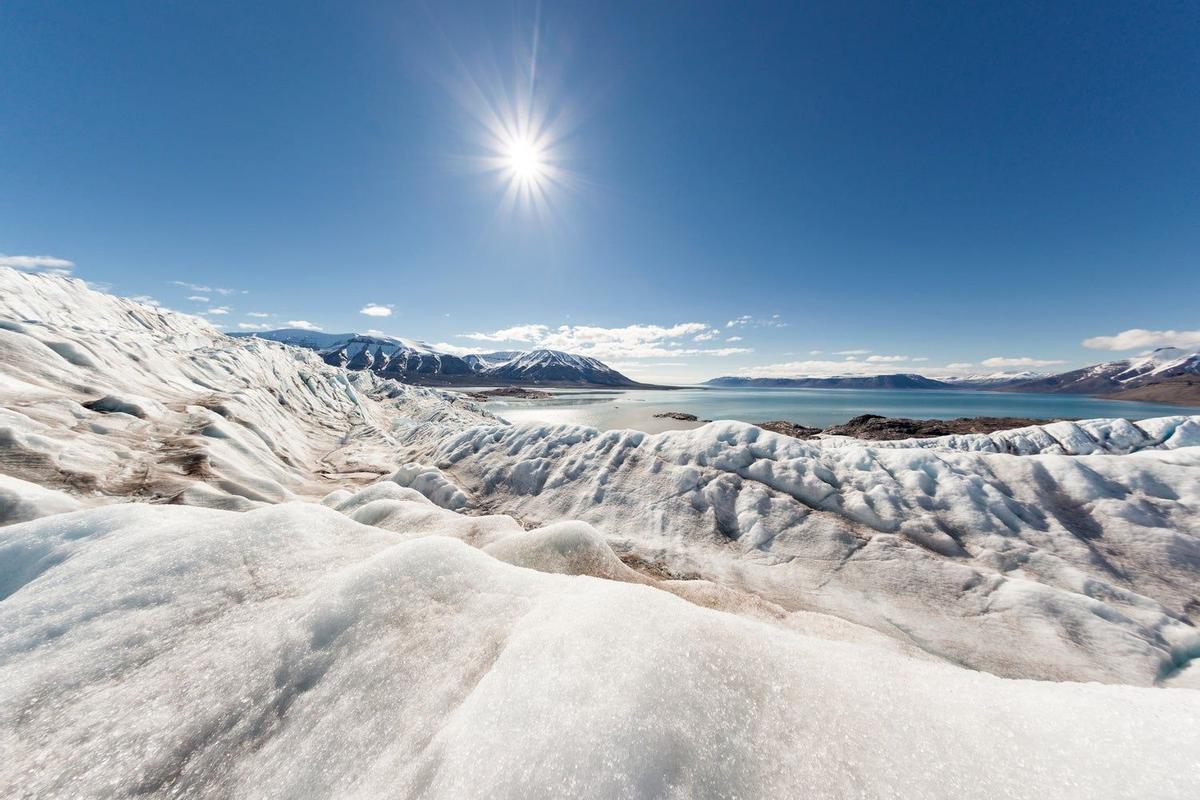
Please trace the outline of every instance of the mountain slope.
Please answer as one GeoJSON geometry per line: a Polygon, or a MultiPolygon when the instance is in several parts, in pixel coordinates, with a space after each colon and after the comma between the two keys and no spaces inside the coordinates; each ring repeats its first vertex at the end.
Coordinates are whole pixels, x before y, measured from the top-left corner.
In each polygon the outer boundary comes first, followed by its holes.
{"type": "Polygon", "coordinates": [[[1002,391],[1099,395],[1120,399],[1157,401],[1200,405],[1200,353],[1167,347],[1160,348],[1145,356],[1103,363],[1050,376],[999,387],[1002,391]]]}
{"type": "Polygon", "coordinates": [[[325,363],[358,371],[365,370],[406,383],[430,385],[453,385],[457,383],[469,383],[475,371],[469,363],[460,357],[438,351],[424,342],[404,338],[358,334],[329,334],[291,329],[273,331],[230,334],[236,336],[264,339],[316,350],[325,363]]]}
{"type": "Polygon", "coordinates": [[[558,383],[574,383],[591,385],[622,386],[636,385],[632,380],[596,359],[548,349],[540,349],[521,354],[504,363],[482,370],[480,374],[486,378],[508,382],[553,384],[558,383]]]}
{"type": "Polygon", "coordinates": [[[1030,371],[1020,372],[1003,372],[974,374],[963,376],[950,376],[939,379],[944,382],[956,387],[974,389],[996,389],[1002,387],[1041,379],[1050,376],[1046,373],[1037,373],[1030,371]]]}

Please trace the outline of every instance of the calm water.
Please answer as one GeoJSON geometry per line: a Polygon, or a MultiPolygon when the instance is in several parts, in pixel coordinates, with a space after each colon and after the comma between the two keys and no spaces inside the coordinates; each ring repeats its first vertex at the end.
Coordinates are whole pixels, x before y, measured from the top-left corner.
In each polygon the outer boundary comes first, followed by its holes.
{"type": "Polygon", "coordinates": [[[694,423],[654,418],[653,414],[665,411],[689,412],[703,419],[729,419],[752,422],[783,419],[815,427],[825,427],[864,413],[915,418],[951,418],[967,416],[1000,416],[1042,418],[1073,418],[1124,417],[1132,420],[1189,413],[1200,413],[1200,409],[1157,404],[1107,400],[1080,396],[947,390],[852,390],[832,389],[690,388],[675,390],[586,391],[561,390],[548,400],[510,400],[489,402],[484,407],[513,422],[566,422],[584,424],[604,429],[627,428],[656,432],[668,429],[696,427],[694,423]]]}

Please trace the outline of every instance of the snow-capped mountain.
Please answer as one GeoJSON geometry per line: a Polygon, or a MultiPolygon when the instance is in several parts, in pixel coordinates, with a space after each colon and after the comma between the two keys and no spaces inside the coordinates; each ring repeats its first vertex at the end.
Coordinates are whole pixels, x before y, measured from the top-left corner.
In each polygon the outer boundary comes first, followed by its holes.
{"type": "Polygon", "coordinates": [[[523,354],[524,351],[514,350],[510,351],[499,351],[466,355],[462,357],[476,372],[481,372],[487,369],[497,367],[523,354]]]}
{"type": "Polygon", "coordinates": [[[518,355],[507,362],[480,371],[490,379],[526,383],[576,383],[613,386],[625,386],[634,384],[629,378],[594,358],[548,349],[539,349],[518,355]]]}
{"type": "Polygon", "coordinates": [[[1200,352],[1193,352],[1171,347],[1164,347],[1142,356],[1099,364],[1054,375],[1008,385],[1002,388],[1012,391],[1101,395],[1127,399],[1156,400],[1164,402],[1200,403],[1200,352]]]}
{"type": "Polygon", "coordinates": [[[355,370],[369,370],[383,377],[423,385],[466,385],[488,382],[511,384],[633,386],[637,383],[596,359],[553,350],[517,351],[502,351],[459,356],[440,351],[424,342],[405,338],[359,334],[330,334],[294,329],[232,334],[236,336],[261,338],[316,350],[327,364],[355,370]]]}
{"type": "Polygon", "coordinates": [[[711,379],[704,385],[717,386],[882,389],[967,389],[1039,393],[1066,393],[1104,396],[1128,400],[1139,400],[1200,406],[1200,352],[1165,346],[1142,356],[1098,364],[1057,374],[1038,373],[1030,371],[989,373],[933,379],[918,374],[777,378],[728,376],[711,379]]]}
{"type": "Polygon", "coordinates": [[[381,376],[411,383],[438,385],[469,382],[475,372],[471,365],[458,356],[438,351],[424,342],[405,338],[359,334],[329,334],[293,329],[284,329],[275,331],[231,334],[235,336],[247,336],[270,340],[316,350],[325,363],[354,370],[369,370],[381,376]]]}
{"type": "Polygon", "coordinates": [[[938,379],[953,386],[969,388],[996,388],[1007,385],[1040,379],[1048,376],[1050,373],[1039,373],[1031,371],[1020,371],[1016,372],[1001,372],[972,374],[964,376],[951,376],[938,379]]]}

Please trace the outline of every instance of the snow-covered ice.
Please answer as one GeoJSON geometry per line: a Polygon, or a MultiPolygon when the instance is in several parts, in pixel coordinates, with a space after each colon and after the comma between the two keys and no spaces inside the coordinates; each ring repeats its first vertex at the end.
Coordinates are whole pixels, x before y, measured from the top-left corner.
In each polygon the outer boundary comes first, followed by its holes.
{"type": "Polygon", "coordinates": [[[803,442],[732,421],[655,435],[564,426],[474,427],[441,439],[423,454],[483,498],[483,506],[539,525],[561,519],[583,519],[602,529],[619,554],[672,575],[699,577],[749,592],[788,608],[826,612],[911,641],[951,661],[1007,676],[1154,683],[1200,653],[1200,638],[1194,624],[1200,574],[1200,455],[1198,418],[1178,417],[1136,428],[1124,420],[1048,426],[1014,432],[882,446],[842,439],[803,442]]]}
{"type": "Polygon", "coordinates": [[[286,504],[243,513],[138,504],[64,514],[4,528],[6,581],[0,619],[0,788],[6,796],[113,798],[139,796],[523,798],[531,797],[1187,797],[1194,790],[1200,741],[1200,694],[1195,691],[1015,681],[912,658],[867,643],[826,638],[801,627],[704,609],[647,584],[541,572],[510,565],[444,535],[415,538],[359,524],[318,504],[286,504]]]}
{"type": "Polygon", "coordinates": [[[890,797],[1192,797],[1200,777],[1200,682],[1191,663],[1200,653],[1200,416],[1058,423],[990,434],[872,443],[838,437],[803,442],[732,421],[654,435],[559,425],[511,426],[463,398],[328,365],[314,352],[254,338],[230,339],[199,319],[95,292],[78,280],[0,269],[0,796],[9,797],[890,797]]]}

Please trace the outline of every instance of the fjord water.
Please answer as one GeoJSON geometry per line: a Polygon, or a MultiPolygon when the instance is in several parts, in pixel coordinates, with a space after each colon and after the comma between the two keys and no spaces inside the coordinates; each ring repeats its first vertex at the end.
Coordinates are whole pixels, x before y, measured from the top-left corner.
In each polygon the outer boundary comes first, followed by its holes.
{"type": "Polygon", "coordinates": [[[947,419],[977,416],[1025,417],[1038,419],[1122,417],[1132,420],[1200,412],[1196,409],[1162,404],[1121,401],[1075,395],[1033,394],[958,390],[891,390],[720,388],[691,387],[672,390],[556,390],[551,398],[534,400],[499,400],[485,403],[487,409],[515,423],[539,422],[583,424],[603,429],[631,428],[650,432],[695,427],[696,423],[654,417],[658,413],[675,411],[693,414],[702,419],[756,422],[781,419],[815,427],[826,427],[866,413],[885,416],[947,419]]]}

